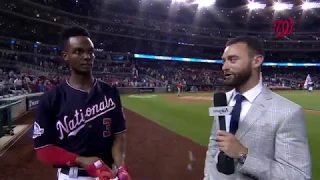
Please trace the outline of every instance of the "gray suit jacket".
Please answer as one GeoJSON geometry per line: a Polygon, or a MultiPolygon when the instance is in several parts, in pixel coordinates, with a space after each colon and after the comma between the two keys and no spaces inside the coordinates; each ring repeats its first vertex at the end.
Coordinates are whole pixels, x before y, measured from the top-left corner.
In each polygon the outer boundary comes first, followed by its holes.
{"type": "MultiPolygon", "coordinates": [[[[311,180],[311,161],[308,142],[305,125],[303,110],[300,106],[263,87],[261,92],[254,101],[248,113],[243,121],[239,124],[239,128],[235,136],[244,146],[248,147],[249,151],[246,161],[243,165],[235,162],[236,172],[232,175],[225,175],[217,171],[215,157],[219,152],[216,141],[216,136],[219,126],[219,122],[215,119],[210,136],[208,149],[206,154],[205,171],[204,169],[205,180],[251,180],[255,179],[264,180],[311,180]]],[[[227,98],[231,99],[231,92],[227,92],[227,98]]]]}

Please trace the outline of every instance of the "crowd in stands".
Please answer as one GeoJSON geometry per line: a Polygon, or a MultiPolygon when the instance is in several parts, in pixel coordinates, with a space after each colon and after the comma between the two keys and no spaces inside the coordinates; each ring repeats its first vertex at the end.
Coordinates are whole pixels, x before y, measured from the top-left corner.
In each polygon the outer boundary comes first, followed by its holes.
{"type": "MultiPolygon", "coordinates": [[[[299,39],[299,42],[283,39],[269,39],[277,37],[267,32],[256,32],[238,31],[204,28],[199,28],[171,23],[166,23],[155,20],[146,19],[107,13],[104,17],[97,18],[94,13],[89,13],[90,16],[83,16],[55,10],[48,8],[51,4],[50,1],[35,1],[45,3],[46,6],[40,5],[36,5],[27,0],[20,1],[12,0],[3,0],[7,3],[0,5],[0,32],[5,36],[28,40],[34,42],[39,41],[46,44],[57,45],[57,35],[63,26],[78,25],[88,28],[91,32],[97,48],[110,52],[116,52],[147,53],[159,55],[165,55],[191,57],[214,58],[219,58],[221,50],[228,38],[235,37],[241,35],[253,35],[261,38],[265,42],[265,47],[268,51],[275,50],[277,51],[282,50],[287,52],[275,52],[267,54],[267,58],[272,61],[277,60],[287,61],[289,56],[290,61],[301,61],[314,62],[318,60],[314,57],[319,57],[317,52],[305,54],[294,54],[290,49],[311,51],[320,47],[320,43],[316,34],[302,34],[296,33],[293,39],[299,39]]],[[[77,11],[78,6],[72,6],[72,11],[77,11]]],[[[96,11],[96,8],[91,11],[96,11]]]]}
{"type": "MultiPolygon", "coordinates": [[[[186,85],[214,85],[218,86],[222,84],[223,78],[223,74],[221,70],[221,65],[208,63],[193,63],[173,61],[163,61],[141,60],[128,59],[120,62],[104,60],[97,60],[94,71],[96,77],[110,84],[120,87],[164,87],[171,84],[176,84],[180,82],[186,85]]],[[[0,50],[0,61],[4,63],[8,61],[10,65],[22,63],[30,65],[34,68],[41,67],[43,71],[53,70],[53,72],[61,72],[53,75],[49,73],[45,76],[36,75],[34,72],[20,72],[16,69],[0,69],[2,79],[1,84],[2,93],[14,90],[22,90],[29,93],[36,92],[41,92],[52,89],[56,85],[63,81],[68,74],[68,69],[61,58],[53,59],[46,59],[38,54],[24,54],[20,51],[0,50]]],[[[263,83],[267,86],[282,86],[297,87],[304,82],[307,74],[311,74],[314,82],[318,87],[320,80],[319,81],[320,74],[316,68],[290,68],[268,67],[263,67],[263,83]]]]}
{"type": "MultiPolygon", "coordinates": [[[[229,29],[222,30],[216,28],[221,28],[223,23],[216,23],[218,27],[204,28],[167,22],[148,18],[136,17],[114,13],[102,12],[103,8],[92,7],[87,10],[81,9],[82,6],[72,6],[72,12],[69,11],[71,7],[59,5],[58,1],[42,0],[4,0],[0,5],[0,81],[0,95],[42,92],[52,89],[66,78],[69,72],[68,66],[61,57],[61,50],[59,46],[58,35],[62,28],[76,25],[85,27],[90,31],[96,50],[96,59],[94,67],[94,73],[95,77],[118,87],[164,87],[168,85],[182,83],[188,86],[207,85],[213,85],[218,86],[222,84],[223,76],[221,69],[221,65],[208,63],[194,63],[171,61],[138,60],[133,58],[133,53],[202,58],[220,59],[224,45],[228,38],[244,35],[253,35],[261,38],[267,51],[266,61],[279,62],[318,62],[319,52],[315,49],[320,47],[317,36],[313,34],[297,33],[289,39],[276,40],[270,32],[248,32],[244,30],[237,31],[229,29]],[[58,4],[64,11],[51,9],[51,6],[58,4]],[[300,39],[300,43],[292,43],[292,39],[300,39]],[[301,53],[300,51],[313,51],[315,52],[301,53]]],[[[299,87],[309,73],[313,80],[318,87],[320,74],[317,68],[295,68],[263,67],[263,83],[267,86],[278,86],[299,87]]]]}

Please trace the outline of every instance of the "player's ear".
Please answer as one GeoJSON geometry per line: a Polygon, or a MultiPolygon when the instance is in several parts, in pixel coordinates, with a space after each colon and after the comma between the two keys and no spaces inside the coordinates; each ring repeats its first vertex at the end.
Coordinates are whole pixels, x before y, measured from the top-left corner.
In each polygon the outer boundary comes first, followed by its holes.
{"type": "Polygon", "coordinates": [[[62,57],[67,68],[69,68],[69,66],[68,55],[66,51],[62,51],[62,57]]]}
{"type": "Polygon", "coordinates": [[[65,62],[66,60],[67,62],[68,56],[68,55],[66,51],[62,51],[62,56],[65,62]]]}

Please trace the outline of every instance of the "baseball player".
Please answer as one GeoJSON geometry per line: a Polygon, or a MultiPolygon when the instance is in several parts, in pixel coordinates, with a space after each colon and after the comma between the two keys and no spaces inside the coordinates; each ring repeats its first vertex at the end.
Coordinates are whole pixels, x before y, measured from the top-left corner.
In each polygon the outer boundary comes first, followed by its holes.
{"type": "Polygon", "coordinates": [[[177,86],[177,90],[178,90],[177,96],[181,96],[183,87],[183,85],[180,81],[177,86]]]}
{"type": "Polygon", "coordinates": [[[127,180],[131,180],[124,163],[125,153],[125,137],[126,125],[118,90],[116,88],[94,78],[92,74],[92,69],[95,57],[94,52],[94,46],[87,31],[79,27],[70,27],[61,34],[63,57],[71,71],[71,75],[66,81],[61,83],[54,88],[43,95],[39,103],[34,124],[33,133],[34,146],[38,159],[42,162],[53,166],[58,169],[58,180],[72,180],[76,179],[83,180],[110,180],[114,179],[127,180]]]}

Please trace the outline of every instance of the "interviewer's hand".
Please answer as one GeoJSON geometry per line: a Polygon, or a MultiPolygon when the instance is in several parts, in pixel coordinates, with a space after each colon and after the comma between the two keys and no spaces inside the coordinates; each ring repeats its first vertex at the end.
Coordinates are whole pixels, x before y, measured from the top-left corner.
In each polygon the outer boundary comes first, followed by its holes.
{"type": "Polygon", "coordinates": [[[217,143],[220,151],[224,152],[226,155],[230,157],[235,159],[239,159],[241,154],[241,153],[245,152],[246,149],[233,134],[229,133],[225,131],[219,131],[217,135],[217,143]]]}

